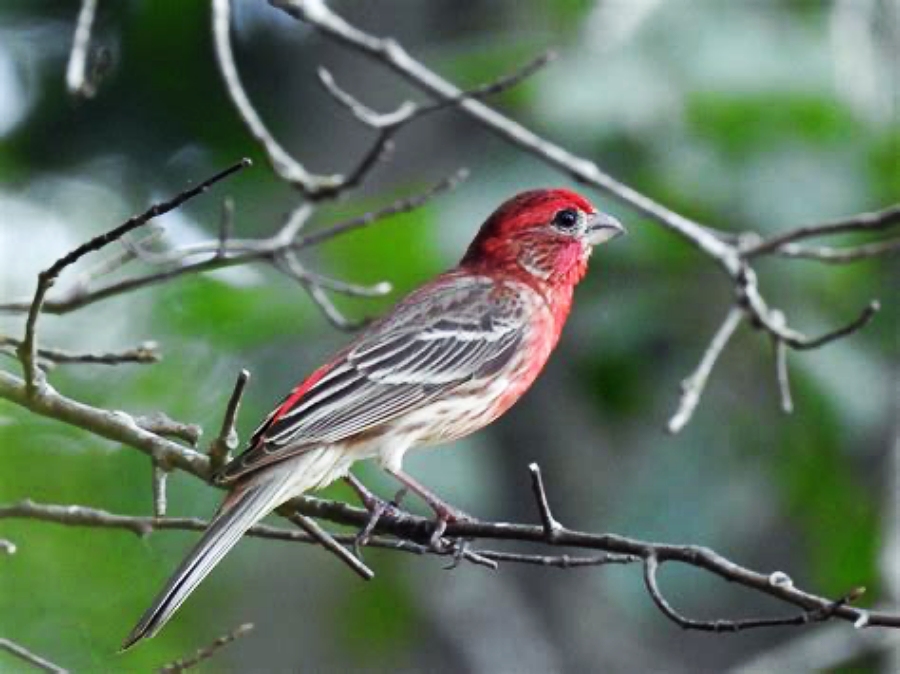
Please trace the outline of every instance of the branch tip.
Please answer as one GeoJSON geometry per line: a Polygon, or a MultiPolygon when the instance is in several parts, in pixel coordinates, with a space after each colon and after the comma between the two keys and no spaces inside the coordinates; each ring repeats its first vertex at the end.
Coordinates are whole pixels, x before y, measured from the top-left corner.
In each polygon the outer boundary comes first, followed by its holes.
{"type": "Polygon", "coordinates": [[[210,658],[220,649],[239,638],[247,634],[254,629],[253,623],[246,623],[239,626],[230,632],[218,638],[208,645],[198,650],[191,656],[179,659],[171,663],[164,666],[159,670],[159,674],[178,674],[189,669],[210,658]]]}
{"type": "Polygon", "coordinates": [[[558,538],[563,526],[553,517],[544,485],[540,468],[536,462],[532,462],[528,467],[532,478],[532,489],[538,509],[545,537],[547,541],[551,543],[555,542],[558,538]]]}

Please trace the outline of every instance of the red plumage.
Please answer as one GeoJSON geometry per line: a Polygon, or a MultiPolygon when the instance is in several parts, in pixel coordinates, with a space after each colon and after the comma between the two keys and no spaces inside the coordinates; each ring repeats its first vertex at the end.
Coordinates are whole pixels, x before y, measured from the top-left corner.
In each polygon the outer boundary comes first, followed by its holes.
{"type": "Polygon", "coordinates": [[[536,190],[519,194],[503,204],[485,221],[459,265],[411,293],[328,362],[295,388],[254,433],[247,449],[216,476],[219,483],[233,485],[232,492],[199,543],[186,558],[125,642],[124,649],[142,638],[153,636],[247,529],[280,504],[308,490],[321,487],[346,474],[357,459],[377,458],[386,470],[428,502],[440,520],[449,521],[458,514],[400,469],[407,449],[456,439],[478,430],[505,412],[534,382],[557,343],[571,307],[574,287],[585,274],[592,246],[624,232],[617,220],[596,211],[586,199],[568,190],[536,190]]]}

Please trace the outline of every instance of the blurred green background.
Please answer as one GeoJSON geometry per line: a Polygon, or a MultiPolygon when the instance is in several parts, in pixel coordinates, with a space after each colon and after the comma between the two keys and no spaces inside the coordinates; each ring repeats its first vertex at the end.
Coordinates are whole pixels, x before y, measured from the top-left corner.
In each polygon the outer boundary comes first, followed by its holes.
{"type": "MultiPolygon", "coordinates": [[[[662,430],[677,404],[679,383],[693,368],[732,300],[729,285],[714,265],[682,240],[593,193],[590,197],[624,220],[632,235],[597,253],[558,351],[534,390],[504,419],[454,448],[410,456],[406,468],[464,510],[489,518],[535,521],[526,465],[540,462],[557,516],[569,526],[664,541],[708,545],[757,570],[783,570],[805,589],[836,597],[861,584],[870,589],[862,604],[898,604],[898,327],[900,275],[895,257],[835,268],[805,261],[762,261],[761,289],[801,329],[814,333],[846,321],[875,297],[885,309],[865,331],[816,352],[790,354],[796,414],[780,414],[769,342],[745,327],[726,349],[691,425],[675,438],[662,430]]],[[[680,0],[433,2],[379,1],[333,5],[364,30],[396,37],[427,64],[465,87],[481,84],[552,46],[562,55],[555,65],[491,103],[675,210],[730,231],[772,231],[885,206],[900,197],[900,122],[898,118],[900,6],[889,0],[680,0]]],[[[503,566],[497,573],[471,566],[444,572],[441,560],[370,551],[365,555],[378,577],[366,585],[319,548],[244,540],[156,639],[120,657],[115,648],[196,536],[161,532],[142,540],[125,533],[2,520],[0,536],[18,543],[18,554],[0,560],[0,633],[76,671],[144,671],[185,654],[245,621],[257,629],[204,665],[204,671],[720,671],[745,664],[810,635],[790,628],[722,636],[682,632],[653,608],[636,567],[561,571],[503,566]]],[[[213,62],[208,2],[101,2],[94,41],[110,50],[113,64],[94,100],[75,102],[64,91],[64,73],[78,2],[0,2],[0,299],[31,293],[36,273],[74,245],[246,154],[257,166],[161,221],[173,245],[215,235],[222,196],[235,197],[237,236],[266,236],[298,202],[297,194],[274,178],[235,115],[213,62]]],[[[41,322],[43,344],[79,350],[124,348],[147,338],[160,342],[165,360],[154,366],[71,366],[53,372],[53,386],[87,403],[139,413],[161,410],[214,432],[239,367],[254,372],[239,424],[244,438],[277,399],[348,337],[328,326],[298,287],[264,267],[252,267],[185,279],[41,322]]],[[[386,203],[466,166],[473,176],[456,191],[421,210],[306,252],[303,260],[319,271],[358,282],[391,281],[397,291],[387,301],[336,300],[353,317],[376,315],[404,292],[456,261],[484,216],[518,190],[568,181],[451,110],[404,130],[392,160],[348,200],[320,208],[312,227],[386,203]]],[[[370,138],[315,82],[315,68],[325,64],[341,85],[380,110],[417,95],[385,70],[334,46],[260,0],[239,0],[234,11],[234,51],[247,92],[278,139],[316,172],[342,171],[353,165],[370,138]]],[[[150,514],[150,467],[146,456],[0,402],[0,503],[23,499],[89,505],[123,513],[150,514]]],[[[666,567],[662,581],[673,602],[694,617],[731,617],[787,610],[697,572],[666,567]]],[[[857,648],[864,637],[843,624],[834,634],[852,655],[827,664],[832,671],[896,671],[900,657],[888,649],[857,648]]],[[[170,514],[207,516],[219,496],[190,477],[170,479],[170,514]]],[[[386,495],[395,488],[368,465],[359,473],[386,495]]],[[[20,334],[22,317],[1,315],[0,333],[20,334]]],[[[0,652],[0,671],[16,671],[22,665],[0,652]]],[[[351,498],[340,486],[327,494],[351,498]]]]}

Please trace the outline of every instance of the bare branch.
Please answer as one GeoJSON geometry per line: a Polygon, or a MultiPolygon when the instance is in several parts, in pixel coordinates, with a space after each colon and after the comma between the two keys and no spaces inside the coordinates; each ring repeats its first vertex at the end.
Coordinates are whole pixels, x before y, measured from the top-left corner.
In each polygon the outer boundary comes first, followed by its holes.
{"type": "Polygon", "coordinates": [[[378,38],[351,25],[323,2],[316,0],[269,0],[271,5],[306,23],[327,37],[390,68],[411,84],[439,100],[454,99],[459,110],[471,117],[502,138],[584,184],[591,185],[688,239],[691,243],[714,258],[729,271],[736,272],[739,262],[736,252],[712,230],[670,210],[602,172],[596,164],[575,155],[532,132],[517,122],[497,112],[475,98],[460,98],[464,92],[426,67],[407,53],[400,44],[389,38],[378,38]]]}
{"type": "MultiPolygon", "coordinates": [[[[79,353],[60,349],[48,348],[37,348],[37,357],[49,365],[66,364],[95,364],[116,365],[128,363],[149,364],[161,361],[157,342],[147,341],[131,349],[119,352],[79,353]]],[[[8,345],[17,348],[21,347],[22,340],[0,334],[0,346],[8,345]]]]}
{"type": "Polygon", "coordinates": [[[809,337],[785,325],[782,314],[780,319],[773,317],[773,310],[769,308],[759,293],[754,274],[748,268],[739,284],[739,300],[742,306],[756,322],[758,326],[767,331],[770,335],[796,350],[812,350],[858,331],[867,325],[880,310],[880,303],[876,300],[871,301],[856,318],[843,326],[815,337],[809,337]]]}
{"type": "Polygon", "coordinates": [[[456,105],[467,99],[480,98],[499,93],[516,85],[539,70],[555,58],[554,52],[546,52],[515,71],[471,90],[461,92],[456,96],[436,101],[427,105],[417,105],[407,100],[394,111],[387,113],[378,113],[362,103],[336,84],[330,72],[323,68],[318,71],[320,81],[328,93],[332,95],[340,104],[349,109],[355,118],[365,125],[379,131],[376,139],[354,168],[343,180],[342,189],[351,188],[361,183],[381,158],[385,157],[393,148],[392,139],[401,129],[410,123],[427,115],[456,105]]]}
{"type": "Polygon", "coordinates": [[[350,320],[339,310],[325,291],[322,285],[313,280],[299,261],[293,251],[287,250],[275,258],[277,268],[300,284],[323,315],[335,328],[345,331],[352,331],[361,327],[365,323],[350,320]]]}
{"type": "Polygon", "coordinates": [[[262,146],[275,173],[282,179],[301,190],[310,197],[318,196],[325,192],[332,192],[343,182],[340,175],[314,175],[282,148],[268,130],[252,105],[241,83],[234,59],[230,38],[230,0],[213,0],[212,26],[216,57],[226,89],[243,123],[249,132],[262,146]]]}
{"type": "Polygon", "coordinates": [[[176,438],[188,443],[192,447],[196,447],[202,434],[202,429],[199,425],[180,422],[172,419],[164,413],[158,411],[149,415],[136,417],[133,420],[136,425],[145,430],[160,436],[176,438]]]}
{"type": "Polygon", "coordinates": [[[297,239],[291,248],[297,250],[320,244],[326,241],[354,230],[367,227],[380,220],[397,214],[409,212],[420,208],[436,197],[455,188],[463,181],[468,178],[468,170],[460,169],[455,173],[431,186],[421,193],[411,197],[400,199],[385,207],[348,220],[330,227],[297,239]]]}
{"type": "Polygon", "coordinates": [[[286,514],[288,520],[300,527],[327,550],[333,554],[364,580],[371,580],[375,574],[363,561],[355,556],[346,548],[341,545],[330,533],[326,531],[310,518],[300,513],[295,512],[286,514]]]}
{"type": "Polygon", "coordinates": [[[706,621],[687,618],[674,609],[661,592],[658,583],[657,577],[660,561],[654,553],[644,559],[644,579],[649,594],[662,613],[676,624],[684,629],[704,631],[719,633],[724,632],[737,632],[756,628],[782,626],[799,626],[827,620],[834,616],[835,612],[861,596],[865,589],[858,588],[844,597],[825,606],[806,610],[798,615],[782,618],[758,618],[731,620],[723,619],[706,621]]]}
{"type": "Polygon", "coordinates": [[[682,393],[678,409],[668,422],[667,428],[670,433],[678,433],[690,420],[703,392],[710,374],[717,360],[735,332],[743,317],[742,309],[733,306],[729,311],[725,319],[711,340],[696,370],[681,383],[682,393]]]}
{"type": "Polygon", "coordinates": [[[787,414],[792,413],[794,408],[791,391],[789,373],[787,362],[787,346],[782,340],[774,340],[776,371],[776,377],[778,384],[782,411],[787,414]]]}
{"type": "Polygon", "coordinates": [[[511,562],[539,566],[566,569],[602,566],[614,564],[630,564],[642,561],[640,556],[616,554],[602,554],[590,556],[550,555],[533,555],[486,550],[479,550],[478,554],[487,559],[499,562],[511,562]]]}
{"type": "Polygon", "coordinates": [[[0,638],[0,650],[4,650],[44,672],[49,672],[53,674],[68,674],[67,670],[32,652],[20,645],[6,638],[0,638]]]}
{"type": "MultiPolygon", "coordinates": [[[[231,240],[226,248],[226,256],[217,255],[220,247],[218,240],[183,247],[162,257],[177,265],[156,272],[111,282],[94,289],[81,285],[65,296],[46,299],[42,313],[65,314],[103,300],[146,287],[168,282],[180,277],[257,262],[273,262],[286,251],[297,251],[320,244],[331,239],[356,230],[369,227],[394,215],[416,210],[438,196],[458,186],[468,175],[463,169],[453,175],[438,182],[417,195],[399,199],[385,207],[344,221],[305,236],[297,236],[313,209],[308,205],[304,205],[294,211],[280,230],[270,238],[255,240],[231,240]],[[185,258],[196,255],[208,255],[203,259],[191,262],[179,262],[185,258]]],[[[19,300],[0,304],[0,312],[26,313],[31,305],[31,300],[19,300]]],[[[340,293],[335,281],[333,290],[340,293]]]]}
{"type": "Polygon", "coordinates": [[[184,470],[205,480],[209,472],[208,458],[204,455],[142,428],[132,416],[120,411],[112,411],[94,407],[64,396],[47,386],[35,395],[29,395],[25,381],[0,370],[0,397],[19,405],[40,416],[56,419],[84,429],[94,434],[138,449],[157,461],[165,465],[184,470]]]}
{"type": "Polygon", "coordinates": [[[559,531],[564,527],[554,518],[550,509],[548,498],[545,490],[539,465],[536,463],[532,463],[528,465],[532,480],[532,489],[538,508],[546,539],[549,542],[554,542],[559,531]]]}
{"type": "MultiPolygon", "coordinates": [[[[613,563],[630,563],[655,557],[656,565],[667,560],[683,563],[803,609],[804,613],[794,617],[756,620],[737,629],[768,626],[772,620],[782,624],[798,625],[836,618],[855,623],[864,619],[866,626],[900,627],[900,615],[878,611],[865,611],[847,606],[859,595],[858,590],[837,602],[802,591],[776,574],[759,573],[741,566],[706,548],[689,545],[673,545],[643,541],[610,534],[596,534],[560,527],[553,542],[548,541],[544,526],[485,521],[448,523],[445,535],[460,539],[514,541],[600,551],[607,554],[591,557],[549,556],[478,550],[476,555],[497,562],[510,562],[561,568],[587,568],[613,563]]],[[[156,530],[184,529],[202,531],[209,523],[199,518],[171,518],[131,517],[87,507],[50,505],[25,501],[12,505],[0,505],[0,518],[30,519],[69,525],[128,530],[143,537],[156,530]]],[[[430,519],[398,511],[382,517],[375,528],[379,534],[367,541],[369,546],[416,554],[454,555],[460,549],[448,547],[442,552],[427,545],[434,524],[430,519]]],[[[339,502],[307,497],[292,501],[291,506],[307,516],[355,527],[362,527],[371,519],[368,511],[339,502]]],[[[308,543],[320,542],[306,533],[257,524],[247,532],[249,536],[308,543]]],[[[328,535],[343,544],[352,544],[356,536],[349,534],[328,535]]],[[[731,627],[718,630],[734,631],[731,627]]]]}
{"type": "Polygon", "coordinates": [[[797,244],[785,244],[770,253],[775,256],[797,259],[806,259],[831,264],[844,264],[884,256],[892,255],[900,253],[900,238],[882,241],[844,248],[837,248],[826,246],[804,246],[797,244]]]}
{"type": "Polygon", "coordinates": [[[395,111],[387,113],[378,113],[361,102],[337,84],[332,74],[325,67],[320,67],[317,72],[319,80],[323,87],[336,101],[349,110],[354,117],[364,125],[378,129],[394,126],[406,120],[414,113],[418,106],[413,101],[404,101],[395,111]]]}
{"type": "Polygon", "coordinates": [[[168,471],[160,465],[154,463],[152,467],[152,483],[153,513],[155,518],[160,518],[165,517],[167,510],[167,485],[168,471]]]}
{"type": "Polygon", "coordinates": [[[38,275],[38,285],[33,299],[29,308],[24,337],[18,351],[29,393],[33,394],[35,388],[43,383],[42,376],[36,367],[36,326],[38,317],[42,309],[47,291],[51,288],[62,271],[88,253],[96,251],[155,218],[177,208],[187,201],[201,194],[214,184],[244,168],[252,164],[248,159],[244,159],[206,180],[197,186],[184,191],[167,201],[154,205],[142,214],[135,216],[113,229],[88,241],[62,257],[47,269],[38,275]]]}
{"type": "Polygon", "coordinates": [[[238,376],[232,393],[227,405],[221,428],[219,433],[210,446],[208,452],[211,470],[215,472],[225,464],[229,457],[230,453],[236,449],[239,443],[239,439],[236,429],[237,417],[245,388],[250,378],[250,372],[243,368],[238,376]]]}
{"type": "Polygon", "coordinates": [[[98,0],[82,0],[79,12],[73,39],[73,43],[66,72],[66,85],[70,94],[77,97],[90,98],[96,94],[96,82],[87,76],[87,65],[90,48],[91,33],[97,7],[98,0]]]}
{"type": "Polygon", "coordinates": [[[882,231],[900,225],[900,203],[878,211],[859,214],[846,218],[829,222],[799,227],[777,236],[757,242],[742,249],[741,254],[746,260],[758,256],[775,252],[792,242],[813,237],[826,236],[850,232],[873,231],[882,231]]]}
{"type": "Polygon", "coordinates": [[[160,674],[178,674],[189,669],[214,656],[218,650],[253,630],[254,626],[252,623],[246,623],[239,626],[227,634],[218,638],[210,644],[198,650],[194,655],[177,660],[169,664],[164,666],[158,670],[160,674]]]}

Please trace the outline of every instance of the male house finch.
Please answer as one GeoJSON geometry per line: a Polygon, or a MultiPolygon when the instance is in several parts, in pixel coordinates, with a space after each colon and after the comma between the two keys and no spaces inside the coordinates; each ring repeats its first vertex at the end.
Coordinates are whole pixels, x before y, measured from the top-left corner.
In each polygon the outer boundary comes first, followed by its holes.
{"type": "Polygon", "coordinates": [[[353,462],[376,457],[385,470],[429,504],[442,524],[460,515],[400,469],[404,454],[413,447],[458,439],[483,427],[504,413],[533,383],[557,343],[571,307],[574,287],[584,277],[591,248],[625,232],[618,220],[597,211],[586,199],[570,191],[558,189],[523,192],[504,203],[486,220],[459,265],[416,290],[293,390],[255,431],[246,450],[216,475],[216,481],[233,487],[201,540],[184,560],[123,644],[123,649],[156,634],[203,579],[251,526],[283,503],[311,489],[322,488],[338,478],[347,477],[353,462]]]}

